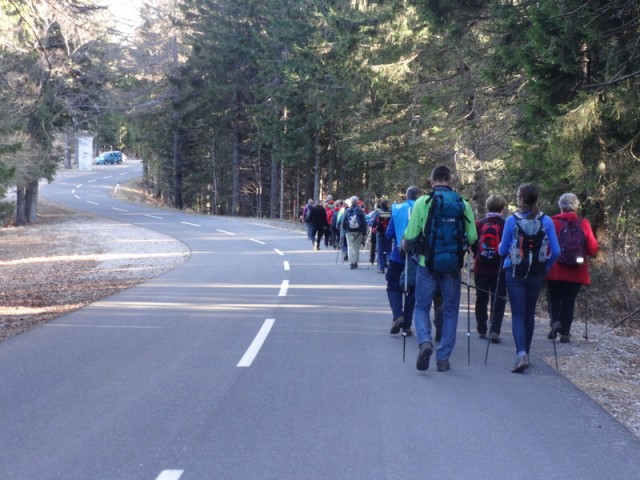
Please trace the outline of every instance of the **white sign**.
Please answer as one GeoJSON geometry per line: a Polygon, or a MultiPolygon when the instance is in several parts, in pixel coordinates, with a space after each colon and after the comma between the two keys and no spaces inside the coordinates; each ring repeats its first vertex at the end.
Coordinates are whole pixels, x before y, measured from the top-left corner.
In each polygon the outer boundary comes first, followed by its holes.
{"type": "Polygon", "coordinates": [[[78,169],[81,171],[91,171],[93,163],[93,136],[85,135],[79,135],[77,138],[77,147],[78,169]]]}

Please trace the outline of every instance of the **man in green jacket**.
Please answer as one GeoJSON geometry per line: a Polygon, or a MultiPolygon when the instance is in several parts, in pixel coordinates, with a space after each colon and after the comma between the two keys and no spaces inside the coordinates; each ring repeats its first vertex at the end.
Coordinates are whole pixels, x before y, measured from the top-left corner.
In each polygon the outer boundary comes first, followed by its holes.
{"type": "Polygon", "coordinates": [[[467,250],[477,239],[474,214],[470,204],[451,189],[452,175],[451,171],[447,166],[441,165],[432,170],[430,181],[433,188],[432,192],[419,198],[415,203],[410,220],[404,235],[405,251],[414,250],[420,259],[416,276],[414,321],[419,349],[416,365],[418,370],[424,371],[428,369],[433,347],[429,314],[438,283],[441,285],[444,307],[444,315],[441,341],[436,354],[437,371],[449,371],[449,359],[455,344],[461,293],[461,270],[467,250]]]}

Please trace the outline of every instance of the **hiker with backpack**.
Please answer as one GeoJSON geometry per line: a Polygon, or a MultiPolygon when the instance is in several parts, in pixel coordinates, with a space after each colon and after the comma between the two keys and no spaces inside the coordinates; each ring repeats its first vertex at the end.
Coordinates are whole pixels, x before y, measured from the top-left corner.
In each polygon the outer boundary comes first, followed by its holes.
{"type": "Polygon", "coordinates": [[[498,249],[502,236],[505,221],[502,215],[506,206],[506,200],[501,195],[490,195],[485,202],[487,213],[485,218],[476,221],[476,227],[478,234],[478,242],[472,246],[474,253],[474,282],[476,289],[475,313],[477,326],[477,332],[480,339],[486,339],[488,330],[488,320],[490,324],[489,340],[493,343],[500,343],[500,334],[506,303],[506,288],[504,274],[498,249]],[[490,317],[487,311],[490,304],[490,317]]]}
{"type": "Polygon", "coordinates": [[[408,224],[414,204],[421,194],[421,189],[416,186],[410,186],[406,192],[406,201],[401,203],[394,203],[391,207],[391,217],[385,234],[391,245],[385,278],[387,283],[386,291],[392,314],[392,322],[390,334],[394,335],[401,332],[405,336],[413,336],[411,328],[415,302],[415,269],[411,269],[414,275],[406,277],[406,281],[401,281],[401,278],[411,265],[404,263],[409,261],[407,254],[399,248],[400,241],[408,224]]]}
{"type": "Polygon", "coordinates": [[[547,338],[554,340],[559,333],[561,343],[570,343],[570,332],[574,314],[575,301],[582,285],[590,285],[590,277],[587,256],[596,256],[598,249],[598,244],[588,220],[577,215],[579,201],[576,195],[572,193],[566,193],[560,196],[558,203],[561,213],[552,217],[561,251],[560,255],[547,274],[547,287],[551,318],[551,329],[547,338]]]}
{"type": "Polygon", "coordinates": [[[367,225],[364,212],[358,205],[358,196],[353,196],[350,200],[350,204],[349,208],[345,210],[342,220],[342,228],[346,236],[348,252],[348,258],[351,269],[358,269],[358,264],[361,244],[364,240],[367,229],[367,225]]]}
{"type": "Polygon", "coordinates": [[[467,250],[477,239],[477,234],[473,211],[470,204],[451,188],[452,172],[446,165],[440,165],[433,169],[430,179],[433,190],[416,201],[405,233],[403,251],[415,251],[419,256],[416,278],[414,321],[419,349],[416,365],[417,370],[423,371],[428,369],[433,348],[429,313],[439,281],[442,292],[444,308],[441,341],[436,353],[436,361],[437,371],[444,372],[450,369],[450,358],[455,344],[461,293],[461,270],[467,250]]]}
{"type": "Polygon", "coordinates": [[[500,256],[506,256],[503,264],[512,317],[512,329],[516,350],[516,361],[511,372],[522,373],[529,367],[529,354],[535,326],[535,309],[545,276],[559,255],[560,250],[553,221],[536,207],[540,191],[535,184],[527,183],[520,186],[517,193],[517,211],[506,219],[499,249],[500,256]]]}
{"type": "Polygon", "coordinates": [[[387,257],[390,253],[390,242],[387,238],[386,233],[390,221],[391,213],[389,205],[389,200],[385,199],[380,201],[379,208],[372,213],[369,222],[371,228],[372,234],[375,238],[377,258],[378,273],[384,274],[387,267],[387,257]]]}

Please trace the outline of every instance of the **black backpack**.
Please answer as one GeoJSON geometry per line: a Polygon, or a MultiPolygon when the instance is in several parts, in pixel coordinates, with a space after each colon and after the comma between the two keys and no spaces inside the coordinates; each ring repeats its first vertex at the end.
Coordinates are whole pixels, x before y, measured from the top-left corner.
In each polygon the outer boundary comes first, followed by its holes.
{"type": "Polygon", "coordinates": [[[567,265],[580,265],[584,263],[586,255],[586,237],[581,226],[582,222],[581,219],[577,218],[573,220],[567,221],[558,218],[564,225],[558,234],[558,239],[561,250],[558,260],[559,263],[567,265]]]}
{"type": "Polygon", "coordinates": [[[431,202],[424,232],[424,245],[425,265],[431,272],[446,273],[454,272],[463,266],[465,252],[468,245],[465,226],[465,205],[461,197],[454,190],[444,189],[438,189],[429,194],[431,202]]]}
{"type": "Polygon", "coordinates": [[[540,213],[531,219],[520,217],[517,213],[513,213],[516,220],[514,232],[514,240],[510,248],[510,255],[512,266],[512,277],[526,278],[529,274],[544,273],[545,265],[550,255],[549,248],[549,241],[543,226],[542,221],[544,214],[540,213]]]}

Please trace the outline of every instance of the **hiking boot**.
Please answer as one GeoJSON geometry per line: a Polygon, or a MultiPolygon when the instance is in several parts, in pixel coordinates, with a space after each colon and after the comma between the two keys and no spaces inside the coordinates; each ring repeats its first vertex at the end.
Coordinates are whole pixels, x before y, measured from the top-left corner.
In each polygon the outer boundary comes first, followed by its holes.
{"type": "Polygon", "coordinates": [[[560,335],[560,343],[570,343],[570,335],[560,335]]]}
{"type": "Polygon", "coordinates": [[[492,332],[490,335],[490,339],[491,343],[495,344],[499,344],[501,342],[500,338],[500,334],[496,332],[492,332]]]}
{"type": "Polygon", "coordinates": [[[350,264],[350,269],[354,269],[357,268],[357,264],[353,263],[350,264]]]}
{"type": "Polygon", "coordinates": [[[345,254],[343,257],[344,262],[345,261],[348,261],[348,254],[345,254]]]}
{"type": "Polygon", "coordinates": [[[478,333],[478,338],[481,339],[487,339],[487,334],[485,333],[478,333]]]}
{"type": "Polygon", "coordinates": [[[449,370],[450,368],[450,364],[449,360],[441,359],[437,359],[436,361],[437,371],[440,372],[444,372],[449,370]]]}
{"type": "Polygon", "coordinates": [[[427,341],[420,344],[420,348],[416,363],[416,368],[421,371],[425,371],[429,368],[430,358],[433,350],[433,346],[431,342],[427,341]]]}
{"type": "Polygon", "coordinates": [[[527,355],[518,355],[515,362],[514,366],[511,371],[515,373],[521,373],[529,367],[528,359],[527,355]]]}
{"type": "Polygon", "coordinates": [[[553,322],[551,328],[551,329],[547,337],[548,339],[552,340],[556,339],[561,328],[561,323],[559,322],[553,322]]]}
{"type": "Polygon", "coordinates": [[[404,323],[404,317],[402,316],[398,316],[393,322],[390,330],[390,334],[394,335],[399,333],[404,323]]]}
{"type": "Polygon", "coordinates": [[[412,327],[407,327],[402,329],[402,336],[406,337],[410,337],[413,336],[413,332],[411,328],[412,327]]]}

